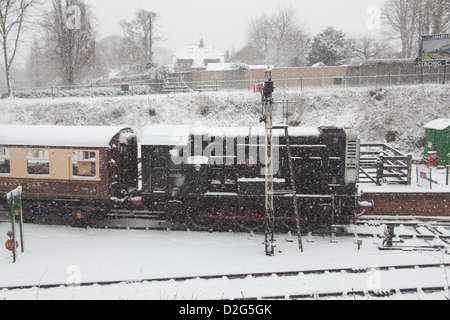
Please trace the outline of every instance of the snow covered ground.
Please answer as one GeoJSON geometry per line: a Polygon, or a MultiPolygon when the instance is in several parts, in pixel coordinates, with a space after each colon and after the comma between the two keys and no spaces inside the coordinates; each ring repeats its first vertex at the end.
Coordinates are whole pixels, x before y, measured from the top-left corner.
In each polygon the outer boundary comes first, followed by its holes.
{"type": "MultiPolygon", "coordinates": [[[[338,238],[339,243],[331,243],[329,237],[312,237],[308,243],[304,237],[304,253],[299,251],[296,241],[286,242],[291,236],[277,235],[277,254],[269,258],[264,254],[263,235],[255,235],[254,240],[247,234],[187,232],[79,229],[56,226],[25,225],[25,253],[19,253],[16,264],[12,263],[11,254],[4,249],[0,251],[0,287],[34,285],[30,289],[0,290],[0,299],[114,299],[191,300],[232,299],[247,297],[260,297],[325,293],[323,292],[379,291],[406,288],[423,288],[448,286],[449,267],[382,271],[376,268],[396,265],[435,264],[450,263],[450,255],[438,252],[379,251],[378,246],[382,240],[378,238],[365,238],[359,251],[353,237],[338,238]],[[185,281],[147,281],[133,283],[133,280],[178,277],[195,277],[200,276],[333,269],[339,268],[361,269],[370,268],[368,273],[350,273],[300,274],[294,277],[281,277],[275,276],[258,278],[250,277],[230,281],[226,277],[212,280],[192,279],[185,281]],[[77,287],[77,282],[124,281],[113,285],[105,286],[97,285],[77,287]],[[75,284],[75,288],[60,287],[49,289],[38,288],[46,284],[75,284]]],[[[431,294],[425,294],[420,292],[413,294],[396,294],[390,299],[444,299],[447,293],[443,291],[431,294]]],[[[8,223],[0,223],[0,234],[6,239],[6,232],[11,228],[8,223]]]]}
{"type": "MultiPolygon", "coordinates": [[[[295,242],[285,242],[287,235],[278,235],[277,254],[273,257],[265,257],[261,234],[250,240],[247,234],[150,231],[78,229],[55,226],[25,225],[25,253],[19,253],[17,263],[13,265],[11,255],[6,249],[0,249],[0,287],[32,285],[32,289],[0,290],[0,299],[154,299],[158,300],[189,299],[195,300],[309,294],[338,291],[390,290],[399,288],[448,287],[449,268],[416,269],[390,272],[377,271],[377,267],[399,265],[450,263],[450,256],[439,252],[379,251],[378,246],[382,239],[365,239],[359,251],[352,237],[339,238],[339,243],[332,243],[328,237],[316,237],[314,242],[304,242],[306,252],[300,253],[295,242]],[[226,279],[177,281],[125,283],[130,280],[286,271],[299,271],[334,268],[373,268],[373,272],[352,275],[344,273],[317,275],[300,274],[294,278],[271,277],[262,279],[250,277],[230,282],[226,279]],[[111,286],[94,285],[85,287],[42,289],[39,284],[67,284],[97,281],[125,281],[111,286]]],[[[200,122],[208,126],[245,126],[258,124],[260,109],[259,94],[240,92],[196,93],[107,98],[11,99],[0,100],[0,124],[101,125],[130,125],[140,137],[147,124],[189,124],[200,122]]],[[[397,131],[396,147],[405,153],[413,153],[416,158],[421,158],[423,150],[424,124],[436,118],[450,118],[450,86],[425,85],[384,88],[380,100],[371,97],[372,88],[328,88],[300,91],[276,90],[275,100],[288,99],[297,103],[289,118],[293,123],[303,126],[342,126],[355,128],[362,140],[368,142],[383,141],[389,131],[397,131]]],[[[426,190],[414,183],[411,187],[388,186],[361,186],[364,192],[385,190],[413,192],[426,190]]],[[[396,294],[392,299],[445,299],[447,292],[426,293],[396,294]]],[[[6,242],[10,224],[0,222],[0,234],[6,242]]],[[[438,189],[448,193],[449,187],[442,184],[440,172],[438,189]]]]}

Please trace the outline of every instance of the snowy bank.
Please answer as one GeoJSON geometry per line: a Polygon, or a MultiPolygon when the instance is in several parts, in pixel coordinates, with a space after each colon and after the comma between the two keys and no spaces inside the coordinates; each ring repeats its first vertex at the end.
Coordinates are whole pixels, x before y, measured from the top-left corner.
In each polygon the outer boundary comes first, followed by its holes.
{"type": "MultiPolygon", "coordinates": [[[[127,125],[133,127],[139,137],[147,124],[189,124],[200,122],[207,126],[249,126],[258,124],[261,107],[259,94],[245,91],[222,92],[186,93],[163,95],[129,96],[109,98],[98,98],[8,99],[0,100],[1,124],[77,125],[127,125]]],[[[335,126],[355,128],[364,142],[384,141],[388,135],[396,140],[391,144],[406,153],[413,153],[418,159],[422,157],[425,132],[424,125],[432,120],[439,118],[450,118],[450,87],[446,85],[412,85],[380,88],[376,89],[371,87],[357,88],[332,88],[310,89],[305,91],[277,89],[275,93],[275,101],[288,100],[292,102],[289,121],[292,125],[309,126],[335,126]]],[[[277,116],[281,121],[281,104],[277,116]]]]}

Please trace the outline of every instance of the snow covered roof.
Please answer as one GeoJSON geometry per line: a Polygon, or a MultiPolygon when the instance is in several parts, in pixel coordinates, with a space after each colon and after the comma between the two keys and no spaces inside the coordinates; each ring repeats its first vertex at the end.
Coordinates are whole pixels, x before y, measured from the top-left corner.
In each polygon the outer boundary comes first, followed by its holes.
{"type": "MultiPolygon", "coordinates": [[[[199,135],[223,137],[233,138],[234,137],[262,136],[265,136],[265,127],[261,125],[262,126],[246,127],[210,127],[212,128],[204,127],[193,127],[191,131],[194,134],[199,135]]],[[[289,127],[289,133],[291,137],[310,136],[316,137],[320,136],[320,129],[316,127],[289,127]]],[[[284,129],[277,129],[273,130],[273,136],[284,136],[284,129]]]]}
{"type": "Polygon", "coordinates": [[[11,145],[18,146],[35,146],[58,147],[108,147],[114,136],[120,133],[124,130],[132,130],[126,127],[114,126],[46,126],[16,125],[0,125],[0,145],[5,146],[11,145]]]}
{"type": "Polygon", "coordinates": [[[145,129],[141,138],[142,145],[156,145],[179,146],[184,146],[188,145],[188,141],[191,128],[190,126],[176,125],[150,125],[145,129]]]}
{"type": "MultiPolygon", "coordinates": [[[[288,130],[290,136],[293,137],[319,137],[321,133],[319,128],[315,127],[289,127],[288,130]]],[[[252,135],[257,136],[264,136],[265,134],[265,127],[261,126],[257,127],[252,127],[252,135]]],[[[273,136],[284,137],[285,133],[284,129],[277,129],[273,130],[273,136]]]]}
{"type": "Polygon", "coordinates": [[[316,68],[317,67],[323,67],[327,65],[322,62],[319,62],[315,64],[310,67],[316,68]]]}
{"type": "MultiPolygon", "coordinates": [[[[153,145],[184,146],[188,144],[189,136],[192,134],[207,137],[222,137],[231,138],[255,136],[265,136],[265,129],[263,126],[249,127],[210,127],[179,125],[152,125],[145,128],[141,141],[143,145],[153,145]]],[[[289,127],[289,134],[294,137],[307,136],[317,137],[320,136],[320,129],[316,127],[289,127]]],[[[276,136],[284,136],[284,129],[277,129],[272,133],[276,136]]]]}
{"type": "Polygon", "coordinates": [[[444,130],[449,127],[450,127],[450,119],[437,119],[425,124],[425,128],[427,129],[444,130]]]}
{"type": "Polygon", "coordinates": [[[224,54],[219,51],[215,49],[215,47],[211,45],[206,45],[192,44],[187,46],[178,52],[174,56],[174,64],[178,60],[192,60],[193,62],[191,68],[206,68],[207,64],[208,63],[204,61],[213,60],[217,60],[224,64],[225,58],[224,54]]]}

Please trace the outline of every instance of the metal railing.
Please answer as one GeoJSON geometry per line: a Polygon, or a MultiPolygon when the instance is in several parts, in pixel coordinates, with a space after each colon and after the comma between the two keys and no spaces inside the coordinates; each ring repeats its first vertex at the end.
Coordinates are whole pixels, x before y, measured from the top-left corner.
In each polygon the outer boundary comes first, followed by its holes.
{"type": "MultiPolygon", "coordinates": [[[[12,91],[15,98],[27,98],[70,97],[75,96],[92,97],[157,94],[164,94],[195,91],[201,92],[205,91],[238,90],[255,90],[257,84],[261,83],[264,79],[253,78],[232,80],[215,78],[199,81],[186,79],[182,77],[174,77],[158,81],[132,81],[120,83],[112,83],[66,86],[52,85],[48,86],[30,87],[13,85],[12,91]]],[[[312,77],[300,77],[296,78],[288,77],[274,79],[277,88],[289,90],[300,90],[328,87],[342,88],[346,87],[385,86],[407,85],[424,83],[431,84],[440,84],[444,82],[442,74],[430,73],[418,74],[391,74],[366,76],[362,75],[352,76],[343,75],[312,77]]],[[[5,95],[6,91],[3,87],[0,91],[0,97],[5,95]]]]}
{"type": "Polygon", "coordinates": [[[368,143],[364,144],[361,144],[360,163],[360,179],[359,183],[373,183],[379,186],[383,183],[396,184],[402,184],[411,185],[412,161],[412,155],[405,155],[389,145],[382,143],[368,143]]]}

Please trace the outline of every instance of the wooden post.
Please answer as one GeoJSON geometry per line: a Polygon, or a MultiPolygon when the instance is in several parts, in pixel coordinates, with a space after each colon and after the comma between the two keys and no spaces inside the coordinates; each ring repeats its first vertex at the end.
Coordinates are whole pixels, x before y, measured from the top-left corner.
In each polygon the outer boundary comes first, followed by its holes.
{"type": "Polygon", "coordinates": [[[437,83],[439,86],[440,82],[440,69],[441,68],[437,67],[437,83]]]}
{"type": "Polygon", "coordinates": [[[301,235],[301,231],[299,211],[296,188],[294,168],[292,157],[291,147],[288,127],[286,124],[285,129],[286,144],[288,155],[290,174],[290,176],[292,191],[294,211],[296,220],[296,224],[298,237],[298,242],[299,248],[303,253],[303,245],[301,235]]]}
{"type": "Polygon", "coordinates": [[[412,158],[413,158],[412,154],[408,154],[407,159],[407,185],[411,185],[412,181],[412,158]]]}
{"type": "Polygon", "coordinates": [[[446,77],[447,65],[445,65],[444,68],[443,83],[445,86],[446,82],[446,77]]]}
{"type": "Polygon", "coordinates": [[[358,87],[362,86],[361,85],[361,75],[362,77],[361,65],[359,68],[359,72],[358,87]]]}
{"type": "Polygon", "coordinates": [[[448,187],[449,183],[449,176],[450,166],[447,166],[446,169],[446,184],[448,187]]]}

